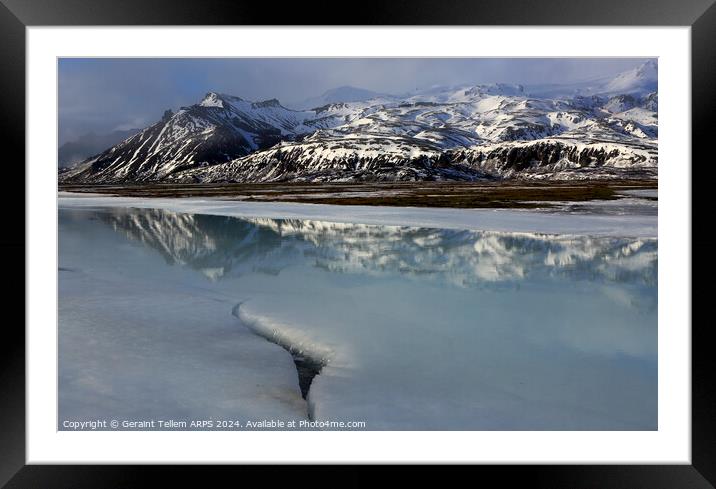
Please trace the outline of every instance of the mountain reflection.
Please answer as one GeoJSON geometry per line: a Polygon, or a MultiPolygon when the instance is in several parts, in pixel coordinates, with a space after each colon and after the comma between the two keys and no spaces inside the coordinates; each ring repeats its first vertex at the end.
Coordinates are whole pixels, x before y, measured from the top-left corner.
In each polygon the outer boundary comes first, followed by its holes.
{"type": "Polygon", "coordinates": [[[638,284],[655,288],[657,283],[657,241],[648,239],[551,235],[531,233],[513,233],[370,225],[291,219],[242,218],[184,214],[154,209],[131,209],[121,211],[97,212],[96,217],[131,239],[158,251],[168,263],[184,266],[200,271],[212,280],[254,272],[276,274],[288,266],[310,265],[341,273],[379,274],[387,273],[431,279],[463,287],[486,286],[567,276],[571,279],[638,284]]]}

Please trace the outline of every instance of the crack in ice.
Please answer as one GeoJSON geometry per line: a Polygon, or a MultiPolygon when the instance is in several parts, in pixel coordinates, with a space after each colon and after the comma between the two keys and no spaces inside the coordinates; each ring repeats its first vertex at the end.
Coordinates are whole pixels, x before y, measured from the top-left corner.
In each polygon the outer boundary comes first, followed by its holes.
{"type": "Polygon", "coordinates": [[[240,315],[240,307],[246,301],[239,301],[232,309],[232,315],[236,318],[251,331],[255,334],[281,347],[288,352],[292,356],[297,372],[299,385],[303,399],[307,401],[307,413],[309,420],[313,420],[313,403],[308,402],[308,396],[310,388],[314,378],[320,374],[327,361],[318,357],[307,353],[305,349],[296,346],[284,335],[282,335],[275,329],[270,332],[261,328],[256,327],[254,322],[243,320],[240,315]]]}

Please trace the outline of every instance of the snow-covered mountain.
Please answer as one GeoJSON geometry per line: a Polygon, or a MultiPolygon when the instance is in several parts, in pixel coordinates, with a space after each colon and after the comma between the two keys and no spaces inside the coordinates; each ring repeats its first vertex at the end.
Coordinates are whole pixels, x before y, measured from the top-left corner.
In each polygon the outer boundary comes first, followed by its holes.
{"type": "Polygon", "coordinates": [[[257,102],[247,101],[237,97],[209,92],[200,103],[187,107],[183,107],[175,113],[168,109],[161,120],[131,137],[61,174],[61,178],[66,181],[96,182],[161,180],[184,170],[225,162],[270,147],[279,142],[313,131],[311,127],[303,125],[304,121],[313,116],[314,112],[301,112],[285,108],[275,99],[257,102]]]}
{"type": "Polygon", "coordinates": [[[567,84],[553,84],[527,87],[526,91],[533,96],[560,98],[579,96],[586,97],[596,96],[609,98],[618,95],[631,95],[637,97],[645,97],[652,93],[657,92],[658,84],[658,64],[656,60],[652,59],[634,68],[618,74],[613,77],[605,77],[567,84]]]}
{"type": "Polygon", "coordinates": [[[484,178],[531,178],[554,179],[640,177],[656,177],[658,132],[656,77],[656,63],[651,61],[637,68],[572,92],[571,96],[534,96],[521,85],[498,84],[455,87],[436,87],[399,96],[377,96],[362,100],[334,102],[300,111],[285,108],[275,99],[255,103],[233,96],[210,93],[198,104],[165,114],[162,120],[132,137],[61,174],[60,181],[100,183],[148,181],[211,182],[431,180],[472,180],[484,178]]]}
{"type": "Polygon", "coordinates": [[[309,98],[297,104],[296,107],[302,109],[311,109],[331,104],[353,102],[359,102],[384,97],[390,97],[387,95],[365,89],[349,86],[342,86],[327,91],[317,97],[309,98]]]}
{"type": "Polygon", "coordinates": [[[656,60],[650,60],[640,66],[622,73],[606,83],[601,89],[600,93],[609,94],[634,94],[643,96],[652,92],[656,92],[658,81],[658,66],[656,60]]]}

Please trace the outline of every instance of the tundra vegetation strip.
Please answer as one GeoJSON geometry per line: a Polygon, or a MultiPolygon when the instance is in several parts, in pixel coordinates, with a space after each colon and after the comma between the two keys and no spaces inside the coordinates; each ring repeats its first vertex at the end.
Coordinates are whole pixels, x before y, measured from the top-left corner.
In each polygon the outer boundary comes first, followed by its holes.
{"type": "Polygon", "coordinates": [[[579,202],[593,200],[613,200],[623,197],[623,190],[658,189],[658,180],[639,180],[554,182],[516,181],[506,182],[434,182],[339,184],[264,183],[260,184],[154,184],[132,185],[60,185],[60,191],[105,194],[119,196],[151,198],[156,197],[170,198],[211,197],[242,201],[286,202],[349,205],[467,208],[525,208],[548,207],[555,202],[579,202]]]}

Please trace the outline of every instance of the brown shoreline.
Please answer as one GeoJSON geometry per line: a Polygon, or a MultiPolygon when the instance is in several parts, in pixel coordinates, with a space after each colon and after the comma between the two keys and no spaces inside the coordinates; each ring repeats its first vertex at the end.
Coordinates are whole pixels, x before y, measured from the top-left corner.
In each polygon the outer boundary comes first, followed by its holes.
{"type": "Polygon", "coordinates": [[[547,182],[521,181],[516,180],[496,182],[393,182],[371,183],[266,183],[164,184],[160,183],[116,185],[82,185],[60,184],[59,191],[103,194],[144,198],[221,197],[229,200],[250,201],[313,203],[341,205],[357,205],[464,208],[526,208],[547,207],[556,202],[576,202],[594,200],[612,200],[621,198],[620,191],[642,189],[658,189],[658,181],[654,179],[547,182]]]}

